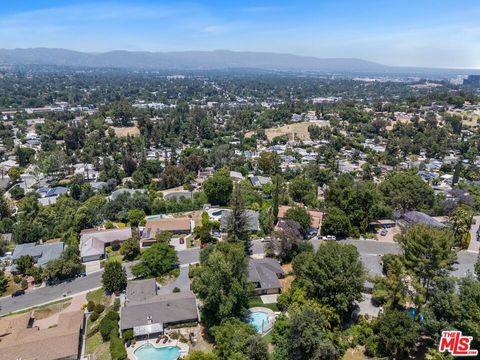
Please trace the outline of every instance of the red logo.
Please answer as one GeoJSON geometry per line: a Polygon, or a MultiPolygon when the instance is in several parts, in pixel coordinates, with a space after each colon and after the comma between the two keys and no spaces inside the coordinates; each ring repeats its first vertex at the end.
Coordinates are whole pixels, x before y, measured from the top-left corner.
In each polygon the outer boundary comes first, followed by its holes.
{"type": "Polygon", "coordinates": [[[439,352],[444,352],[448,351],[454,356],[477,356],[479,351],[470,349],[470,344],[473,338],[474,337],[468,336],[462,336],[462,331],[442,331],[442,336],[440,340],[439,347],[439,352]]]}

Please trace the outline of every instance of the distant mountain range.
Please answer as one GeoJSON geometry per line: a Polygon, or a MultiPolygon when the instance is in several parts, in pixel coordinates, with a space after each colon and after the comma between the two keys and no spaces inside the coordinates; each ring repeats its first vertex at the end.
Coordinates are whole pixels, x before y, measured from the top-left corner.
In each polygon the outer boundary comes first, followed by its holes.
{"type": "Polygon", "coordinates": [[[154,70],[208,70],[240,68],[259,69],[276,71],[314,71],[332,73],[450,73],[463,74],[478,73],[478,71],[462,70],[434,69],[408,68],[392,67],[377,63],[355,58],[322,58],[262,52],[240,52],[224,50],[206,51],[155,52],[126,51],[122,50],[103,53],[88,53],[56,48],[31,48],[29,49],[0,49],[0,65],[47,65],[85,67],[99,67],[145,69],[154,70]]]}

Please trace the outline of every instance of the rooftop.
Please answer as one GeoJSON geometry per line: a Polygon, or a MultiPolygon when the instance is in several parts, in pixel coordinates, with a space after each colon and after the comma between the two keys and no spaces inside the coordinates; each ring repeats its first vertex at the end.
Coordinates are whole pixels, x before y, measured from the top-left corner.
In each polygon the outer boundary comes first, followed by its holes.
{"type": "Polygon", "coordinates": [[[83,310],[60,314],[57,325],[48,329],[40,330],[36,327],[29,327],[31,320],[31,314],[29,313],[8,317],[0,318],[0,358],[3,360],[51,360],[71,358],[78,358],[79,354],[79,347],[80,331],[83,326],[84,315],[83,310]]]}
{"type": "Polygon", "coordinates": [[[121,330],[130,329],[137,327],[143,327],[150,324],[163,324],[161,325],[185,322],[192,322],[198,320],[198,315],[195,294],[188,292],[175,293],[162,295],[157,295],[139,303],[129,304],[121,309],[121,330]]]}
{"type": "Polygon", "coordinates": [[[49,262],[49,261],[54,260],[60,257],[64,249],[64,242],[57,242],[59,243],[43,244],[29,243],[16,245],[15,249],[13,253],[12,258],[14,261],[19,259],[22,256],[28,255],[33,257],[38,265],[42,266],[49,262]]]}

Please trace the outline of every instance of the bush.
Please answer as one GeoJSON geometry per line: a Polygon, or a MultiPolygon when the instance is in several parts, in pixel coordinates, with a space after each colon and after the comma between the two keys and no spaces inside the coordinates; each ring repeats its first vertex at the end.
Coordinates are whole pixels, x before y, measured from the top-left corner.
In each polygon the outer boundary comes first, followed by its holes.
{"type": "Polygon", "coordinates": [[[119,318],[119,314],[113,310],[111,310],[107,313],[106,318],[107,318],[113,322],[118,322],[119,318]]]}
{"type": "Polygon", "coordinates": [[[89,318],[91,322],[95,322],[99,317],[100,316],[99,313],[95,312],[93,312],[90,316],[89,318]]]}
{"type": "Polygon", "coordinates": [[[17,284],[21,282],[21,277],[17,275],[14,275],[13,278],[14,283],[17,284]]]}
{"type": "Polygon", "coordinates": [[[119,311],[120,307],[120,299],[118,298],[116,298],[114,302],[113,309],[117,312],[119,311]]]}
{"type": "Polygon", "coordinates": [[[101,320],[100,325],[100,331],[103,341],[107,341],[110,340],[112,333],[115,334],[115,332],[118,327],[118,325],[107,317],[105,317],[101,320]]]}
{"type": "Polygon", "coordinates": [[[134,336],[133,330],[131,329],[129,329],[124,331],[122,337],[124,341],[125,342],[133,340],[134,336]]]}
{"type": "Polygon", "coordinates": [[[91,301],[88,301],[87,305],[87,309],[89,312],[93,312],[95,309],[95,304],[94,302],[90,300],[91,301]]]}
{"type": "Polygon", "coordinates": [[[95,307],[95,313],[96,311],[99,315],[100,314],[105,310],[105,306],[101,304],[97,304],[95,307]]]}
{"type": "Polygon", "coordinates": [[[24,290],[28,289],[28,283],[26,279],[22,279],[21,282],[21,289],[24,290]]]}
{"type": "Polygon", "coordinates": [[[176,286],[173,290],[173,293],[179,293],[181,290],[177,287],[176,286]]]}

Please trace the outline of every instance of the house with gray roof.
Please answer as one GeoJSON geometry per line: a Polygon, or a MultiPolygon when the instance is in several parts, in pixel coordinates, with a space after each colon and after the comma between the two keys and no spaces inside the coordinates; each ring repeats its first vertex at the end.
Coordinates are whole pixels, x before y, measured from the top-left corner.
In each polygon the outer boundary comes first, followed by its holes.
{"type": "Polygon", "coordinates": [[[80,256],[83,262],[99,260],[105,257],[105,249],[109,246],[122,243],[124,241],[132,237],[132,231],[130,227],[115,229],[86,229],[81,232],[80,243],[80,256]]]}
{"type": "MultiPolygon", "coordinates": [[[[383,276],[383,265],[381,256],[373,254],[361,254],[361,260],[367,275],[369,276],[383,276]]],[[[373,290],[373,283],[366,278],[364,285],[364,291],[370,294],[373,290]]]]}
{"type": "Polygon", "coordinates": [[[20,257],[25,256],[32,256],[34,263],[38,266],[42,266],[46,265],[50,261],[58,259],[62,254],[64,250],[64,242],[56,242],[58,243],[45,244],[27,243],[23,244],[19,244],[16,246],[12,255],[12,260],[13,264],[11,270],[14,273],[16,269],[15,263],[20,257]]]}
{"type": "MultiPolygon", "coordinates": [[[[246,210],[246,215],[248,223],[248,229],[252,232],[257,232],[260,230],[259,213],[259,212],[251,210],[246,210]]],[[[232,210],[226,209],[222,211],[222,216],[220,220],[220,228],[221,232],[226,231],[230,215],[232,210]]]]}
{"type": "Polygon", "coordinates": [[[279,279],[284,276],[284,272],[280,264],[276,259],[270,258],[266,258],[262,259],[249,259],[248,270],[248,281],[255,286],[254,290],[255,295],[276,294],[281,293],[281,285],[279,279]]]}
{"type": "Polygon", "coordinates": [[[271,183],[271,178],[269,177],[261,176],[257,175],[259,176],[252,176],[251,175],[250,180],[253,186],[258,187],[260,187],[269,183],[271,183]]]}
{"type": "Polygon", "coordinates": [[[143,193],[146,191],[143,189],[133,189],[125,188],[121,188],[112,192],[109,198],[110,200],[114,200],[120,195],[126,193],[130,194],[132,196],[136,194],[137,193],[143,193]]]}
{"type": "Polygon", "coordinates": [[[168,201],[173,199],[178,202],[179,201],[183,198],[189,200],[191,200],[193,198],[193,194],[191,191],[185,190],[181,190],[177,191],[165,192],[163,196],[164,200],[168,201]]]}
{"type": "Polygon", "coordinates": [[[152,335],[154,336],[163,333],[164,329],[172,325],[186,323],[197,323],[199,318],[197,305],[195,296],[191,291],[168,294],[157,294],[157,285],[155,279],[137,281],[129,281],[126,292],[126,299],[125,306],[121,308],[120,325],[121,331],[132,329],[136,338],[141,338],[152,335]]]}
{"type": "Polygon", "coordinates": [[[446,226],[446,225],[434,218],[422,212],[416,211],[410,211],[401,215],[397,222],[400,227],[404,229],[417,224],[424,224],[433,227],[438,228],[442,228],[446,226]]]}

